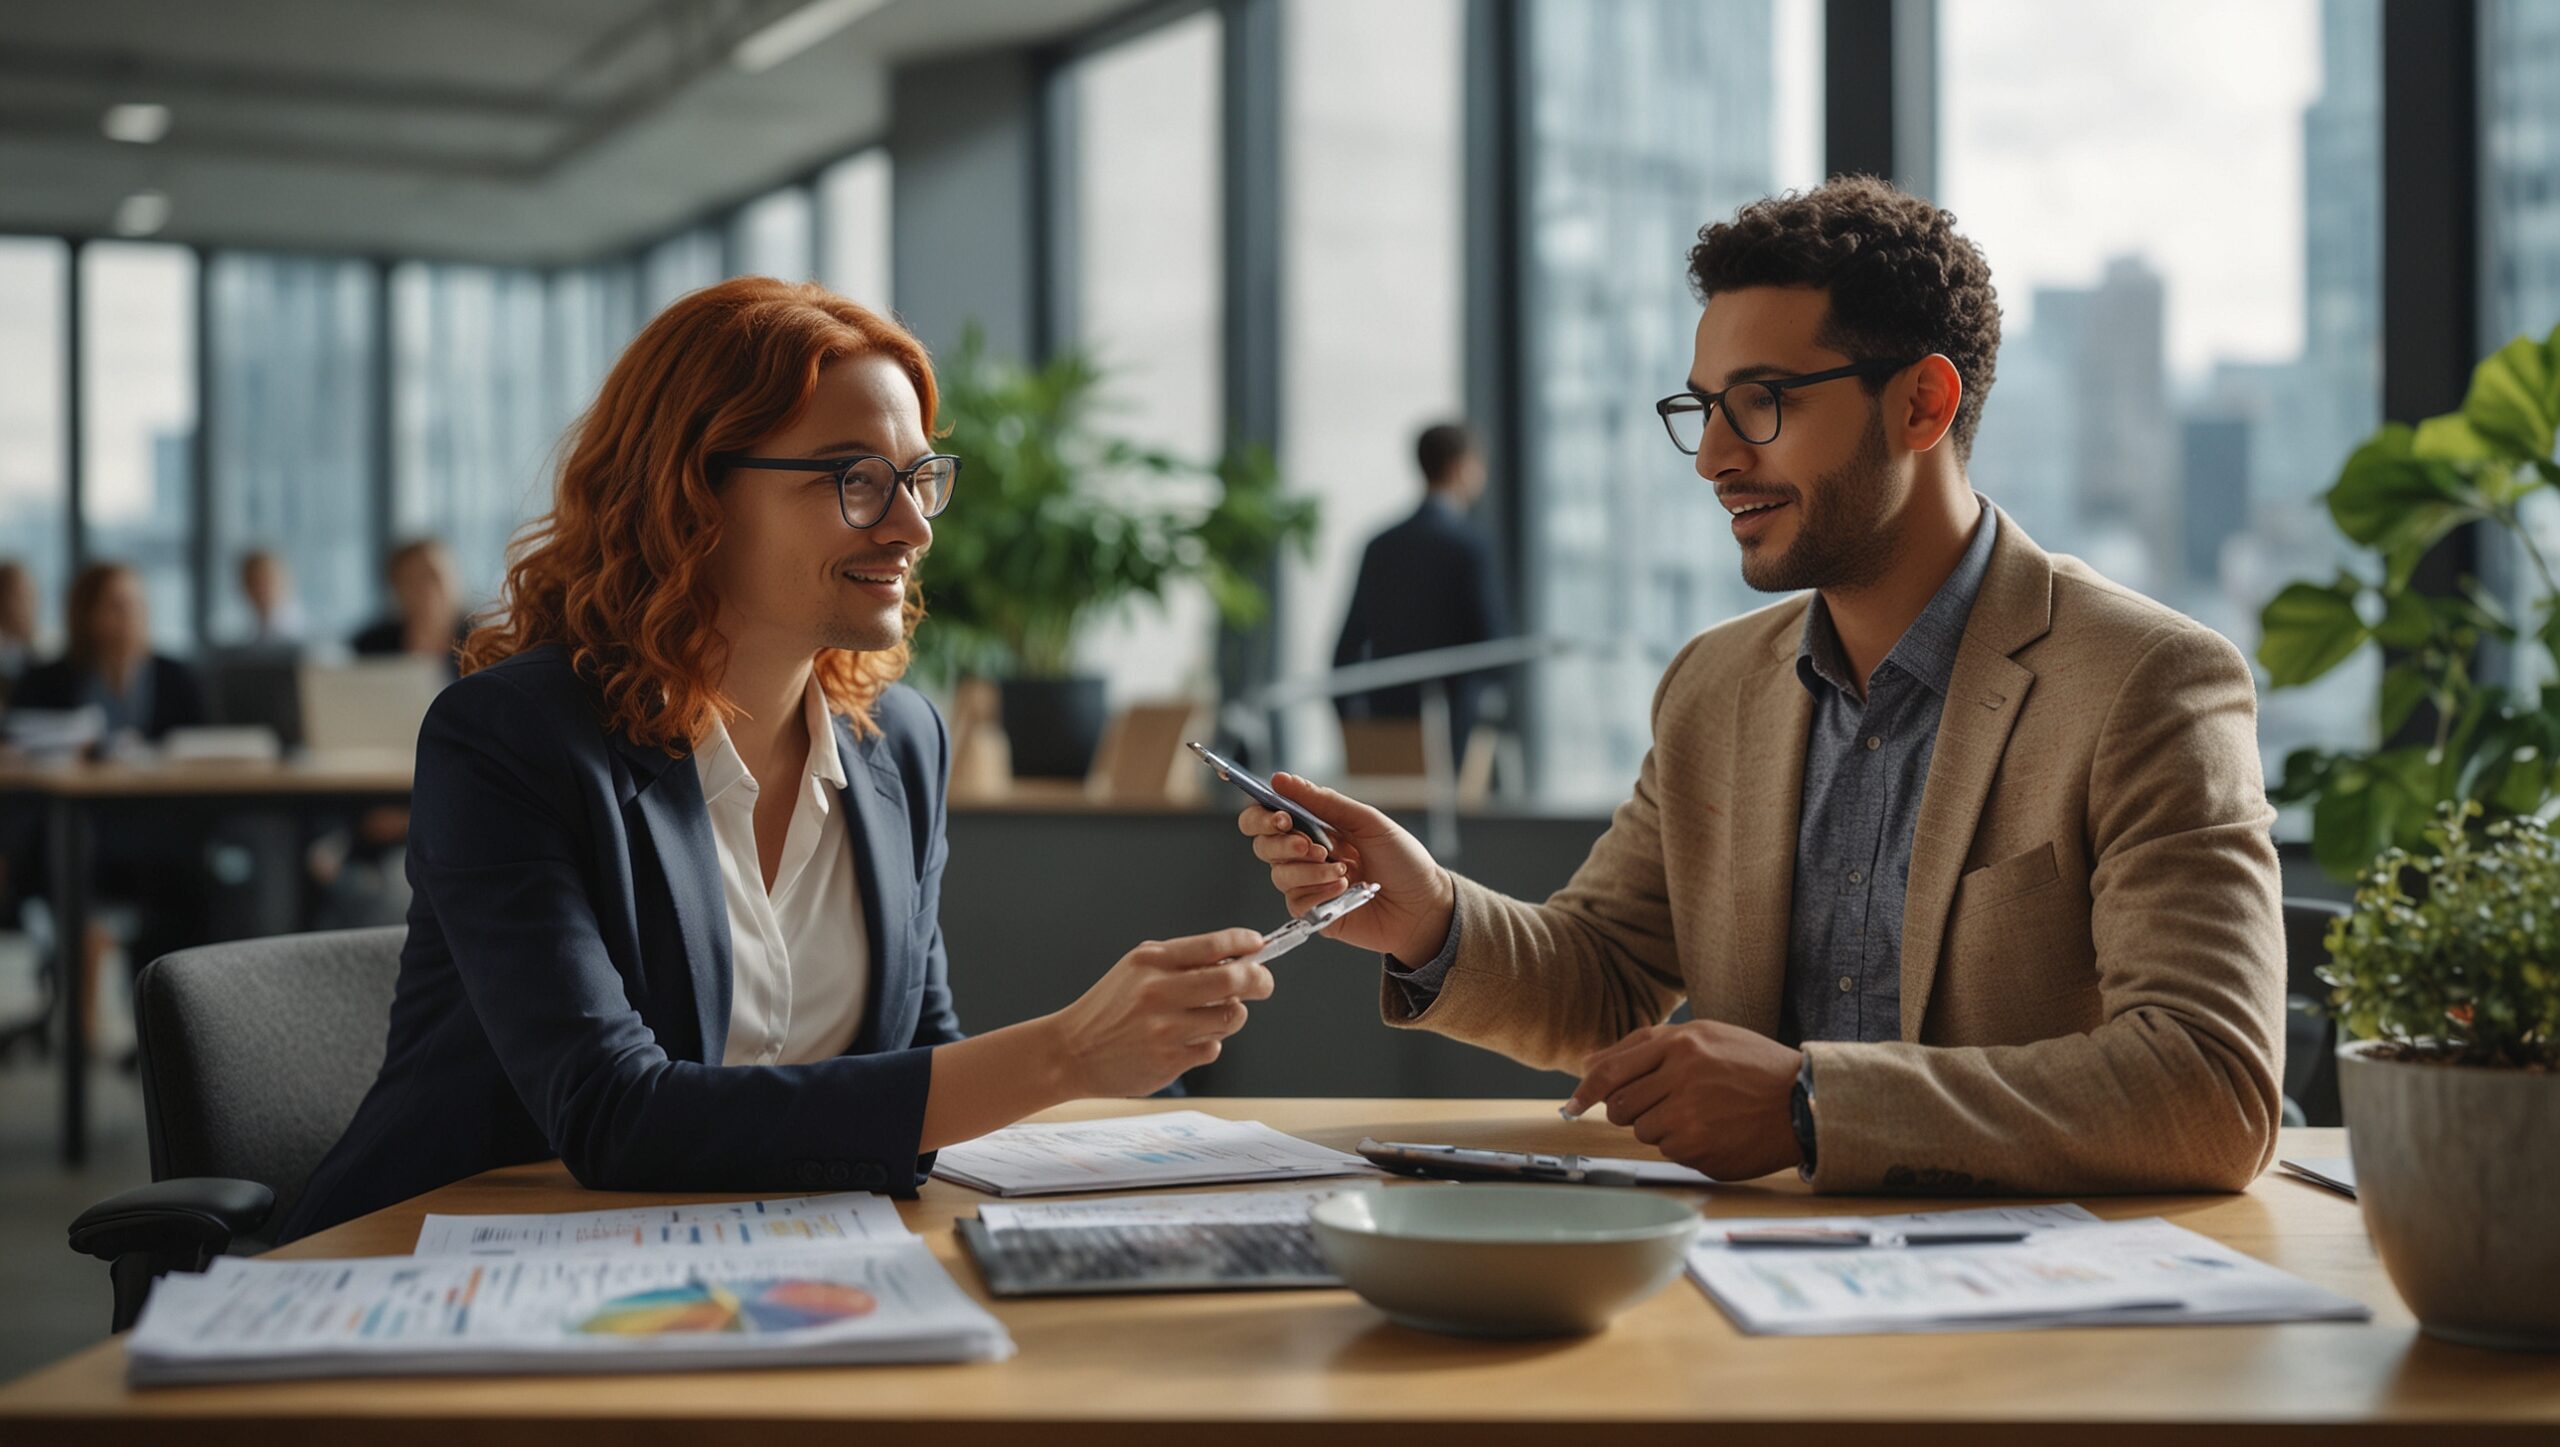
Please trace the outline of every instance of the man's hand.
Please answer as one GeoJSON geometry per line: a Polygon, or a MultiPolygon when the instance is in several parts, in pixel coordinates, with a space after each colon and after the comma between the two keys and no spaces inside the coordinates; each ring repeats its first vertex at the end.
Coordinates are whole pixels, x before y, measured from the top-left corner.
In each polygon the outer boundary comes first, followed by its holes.
{"type": "Polygon", "coordinates": [[[1661,1150],[1669,1158],[1723,1181],[1744,1181],[1802,1163],[1792,1124],[1789,1100],[1804,1054],[1765,1036],[1717,1021],[1642,1028],[1592,1057],[1568,1107],[1577,1113],[1605,1102],[1611,1123],[1632,1128],[1638,1139],[1661,1150]]]}
{"type": "Polygon", "coordinates": [[[1289,912],[1295,917],[1363,882],[1380,885],[1379,897],[1324,930],[1324,935],[1359,948],[1389,954],[1408,967],[1427,963],[1444,946],[1455,908],[1455,885],[1419,841],[1376,808],[1285,772],[1272,777],[1272,788],[1330,828],[1338,845],[1330,861],[1286,814],[1249,805],[1238,814],[1238,829],[1253,841],[1255,856],[1269,865],[1273,885],[1284,894],[1289,912]]]}

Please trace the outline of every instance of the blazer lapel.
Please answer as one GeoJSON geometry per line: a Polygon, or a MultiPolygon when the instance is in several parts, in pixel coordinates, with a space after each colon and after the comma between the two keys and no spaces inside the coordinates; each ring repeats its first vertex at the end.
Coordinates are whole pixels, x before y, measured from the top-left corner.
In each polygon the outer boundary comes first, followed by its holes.
{"type": "Polygon", "coordinates": [[[1953,900],[2000,763],[2035,676],[2010,656],[2050,630],[2052,573],[2051,560],[2002,512],[1990,564],[1968,620],[1949,686],[1915,828],[1905,902],[1900,962],[1902,1039],[1919,1040],[1953,900]]]}
{"type": "Polygon", "coordinates": [[[852,1052],[870,1055],[892,1047],[883,1038],[907,1019],[903,1001],[913,992],[920,962],[915,957],[913,932],[906,927],[914,909],[917,886],[912,835],[908,825],[905,791],[877,738],[857,740],[841,718],[836,723],[839,750],[847,763],[847,783],[840,794],[847,808],[848,835],[863,905],[871,977],[863,1021],[852,1052]]]}
{"type": "Polygon", "coordinates": [[[1734,713],[1729,725],[1734,848],[1727,916],[1733,923],[1733,969],[1718,991],[1714,1016],[1766,1035],[1776,1035],[1781,1023],[1791,919],[1793,866],[1800,813],[1803,765],[1813,702],[1795,672],[1794,659],[1802,626],[1784,631],[1767,662],[1734,691],[1734,713]]]}
{"type": "Polygon", "coordinates": [[[690,755],[673,759],[654,747],[639,745],[617,734],[611,743],[630,767],[632,784],[622,803],[626,821],[649,837],[675,916],[689,969],[700,1036],[700,1063],[718,1065],[724,1055],[732,1001],[733,969],[726,903],[722,895],[718,855],[695,761],[690,755]]]}

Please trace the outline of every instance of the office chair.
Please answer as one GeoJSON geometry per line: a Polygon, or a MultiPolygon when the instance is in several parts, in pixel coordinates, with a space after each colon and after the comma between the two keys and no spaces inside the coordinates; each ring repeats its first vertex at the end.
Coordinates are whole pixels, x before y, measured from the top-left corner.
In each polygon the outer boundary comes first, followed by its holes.
{"type": "Polygon", "coordinates": [[[183,950],[154,961],[137,980],[136,1017],[153,1184],[121,1193],[89,1208],[69,1227],[71,1248],[109,1262],[117,1332],[132,1326],[157,1278],[166,1271],[201,1271],[215,1255],[265,1250],[259,1228],[284,1217],[349,1121],[380,1068],[405,926],[232,942],[183,950]]]}
{"type": "Polygon", "coordinates": [[[2283,901],[2287,964],[2284,1093],[2289,1124],[2332,1126],[2342,1124],[2335,1053],[2339,1035],[2335,1021],[2313,1008],[2328,999],[2329,991],[2316,972],[2330,960],[2325,936],[2330,922],[2348,912],[2346,905],[2322,900],[2288,898],[2283,901]]]}

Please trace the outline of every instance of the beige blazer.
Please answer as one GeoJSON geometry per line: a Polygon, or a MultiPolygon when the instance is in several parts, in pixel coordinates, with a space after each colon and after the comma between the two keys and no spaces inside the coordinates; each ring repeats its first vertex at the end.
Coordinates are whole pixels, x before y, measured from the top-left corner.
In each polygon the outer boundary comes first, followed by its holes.
{"type": "MultiPolygon", "coordinates": [[[[2241,1188],[2269,1163],[2279,1122],[2284,968],[2279,873],[2258,754],[2253,677],[2239,651],[2216,633],[2065,558],[2045,554],[2003,513],[1986,577],[1965,629],[1917,820],[1902,939],[1900,1042],[1812,1043],[1819,1191],[2099,1192],[2241,1188]]],[[[1522,902],[1459,879],[1460,947],[1442,994],[1417,1017],[1390,981],[1381,995],[1388,1024],[1431,1029],[1548,1068],[1577,1072],[1585,1055],[1691,1001],[1695,1014],[1774,1035],[1780,1023],[1802,768],[1812,704],[1793,666],[1809,600],[1801,595],[1703,632],[1675,659],[1654,696],[1653,742],[1631,796],[1572,880],[1542,905],[1522,902]]]]}

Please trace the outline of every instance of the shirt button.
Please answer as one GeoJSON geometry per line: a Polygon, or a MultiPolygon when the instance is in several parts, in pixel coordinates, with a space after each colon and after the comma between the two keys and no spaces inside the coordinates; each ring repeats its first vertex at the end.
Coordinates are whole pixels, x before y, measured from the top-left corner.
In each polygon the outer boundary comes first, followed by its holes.
{"type": "Polygon", "coordinates": [[[1881,743],[1880,736],[1869,736],[1865,741],[1865,747],[1870,751],[1879,750],[1881,743]]]}
{"type": "Polygon", "coordinates": [[[1856,884],[1863,882],[1863,876],[1862,872],[1855,870],[1851,870],[1848,875],[1849,882],[1856,884]]]}
{"type": "Polygon", "coordinates": [[[1855,984],[1853,977],[1845,975],[1839,979],[1839,987],[1842,993],[1854,992],[1855,984]]]}

